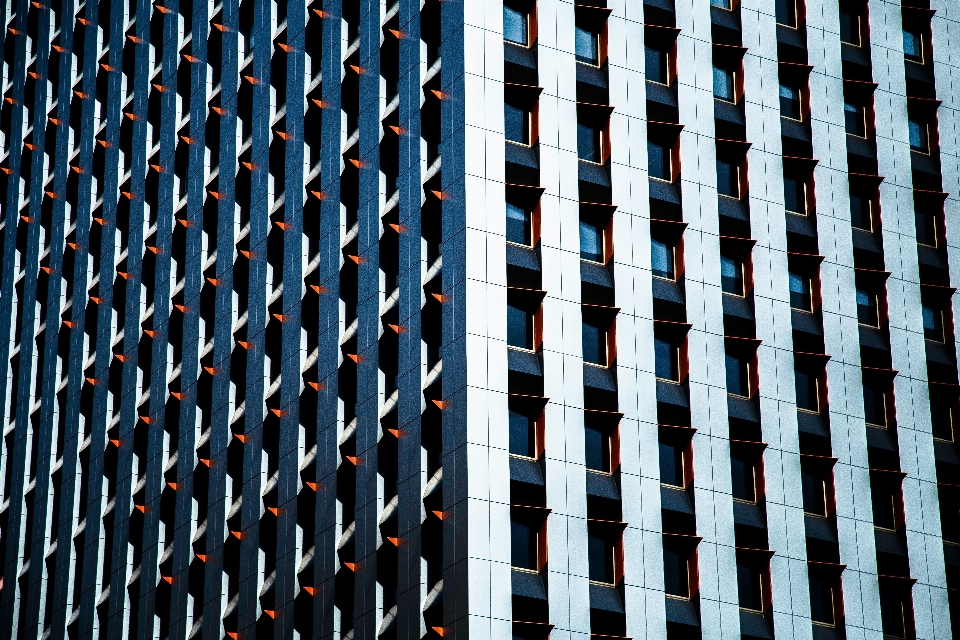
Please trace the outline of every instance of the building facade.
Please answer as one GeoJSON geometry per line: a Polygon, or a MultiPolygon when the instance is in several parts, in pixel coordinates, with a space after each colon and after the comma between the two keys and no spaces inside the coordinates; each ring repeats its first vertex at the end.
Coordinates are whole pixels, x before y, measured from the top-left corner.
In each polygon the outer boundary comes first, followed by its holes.
{"type": "Polygon", "coordinates": [[[432,0],[5,0],[0,123],[0,425],[0,636],[15,638],[594,639],[945,639],[960,635],[960,397],[954,316],[960,236],[960,4],[941,0],[432,0]]]}

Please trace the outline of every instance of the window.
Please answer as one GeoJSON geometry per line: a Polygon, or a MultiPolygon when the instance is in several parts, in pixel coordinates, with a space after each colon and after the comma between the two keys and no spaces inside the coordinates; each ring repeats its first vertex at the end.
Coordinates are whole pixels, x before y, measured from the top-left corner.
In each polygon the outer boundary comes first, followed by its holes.
{"type": "Polygon", "coordinates": [[[682,598],[690,598],[690,569],[689,564],[691,555],[689,550],[682,548],[675,544],[670,544],[665,541],[663,547],[665,590],[666,594],[682,598]]]}
{"type": "Polygon", "coordinates": [[[878,297],[876,293],[862,288],[858,287],[856,292],[858,319],[860,324],[872,327],[879,327],[878,297]]]}
{"type": "Polygon", "coordinates": [[[909,592],[891,585],[885,585],[881,582],[880,597],[880,603],[882,627],[884,637],[901,638],[906,638],[909,630],[912,638],[913,633],[912,624],[912,605],[910,599],[909,592]]]}
{"type": "Polygon", "coordinates": [[[738,259],[723,255],[721,255],[721,280],[722,292],[738,296],[744,296],[745,292],[744,287],[744,263],[738,259]]]}
{"type": "Polygon", "coordinates": [[[756,474],[756,462],[752,456],[748,456],[742,453],[731,454],[732,491],[734,499],[750,502],[757,502],[756,474]]]}
{"type": "Polygon", "coordinates": [[[732,0],[710,0],[711,6],[717,7],[726,10],[731,10],[730,1],[732,0]]]}
{"type": "Polygon", "coordinates": [[[531,212],[524,208],[508,202],[506,205],[506,240],[513,243],[529,246],[532,242],[531,221],[531,212]]]}
{"type": "Polygon", "coordinates": [[[675,247],[655,238],[651,238],[651,258],[652,272],[653,276],[674,281],[676,277],[676,264],[675,247]]]}
{"type": "Polygon", "coordinates": [[[836,579],[831,576],[821,576],[811,571],[809,581],[810,589],[811,619],[816,623],[832,626],[836,624],[836,606],[839,601],[839,595],[836,591],[836,579]]]}
{"type": "Polygon", "coordinates": [[[600,130],[578,121],[577,130],[578,156],[581,160],[600,164],[602,162],[602,155],[601,151],[602,133],[600,130]]]}
{"type": "Polygon", "coordinates": [[[504,103],[504,131],[506,140],[520,144],[526,145],[530,145],[530,112],[507,103],[504,103]]]}
{"type": "Polygon", "coordinates": [[[528,14],[517,9],[505,5],[503,11],[504,39],[513,43],[525,46],[529,45],[529,39],[528,14]]]}
{"type": "Polygon", "coordinates": [[[655,337],[654,343],[655,359],[655,374],[657,378],[675,382],[679,382],[680,377],[679,372],[679,348],[675,345],[665,340],[655,337]]]}
{"type": "Polygon", "coordinates": [[[790,306],[794,309],[807,312],[812,312],[812,279],[804,275],[790,271],[789,276],[790,306]]]}
{"type": "Polygon", "coordinates": [[[592,426],[585,426],[585,439],[584,443],[585,451],[585,465],[587,469],[607,473],[611,473],[611,438],[608,434],[592,426]]]}
{"type": "Polygon", "coordinates": [[[509,453],[530,458],[536,457],[536,434],[535,421],[531,419],[527,416],[511,410],[509,413],[509,453]]]}
{"type": "Polygon", "coordinates": [[[716,162],[717,172],[717,188],[720,195],[736,199],[740,199],[740,167],[736,164],[718,159],[716,162]]]}
{"type": "Polygon", "coordinates": [[[523,309],[508,304],[507,309],[507,341],[509,346],[528,350],[533,348],[533,319],[532,314],[523,309]]]}
{"type": "Polygon", "coordinates": [[[922,303],[922,314],[924,333],[926,339],[934,342],[943,343],[945,338],[944,331],[943,310],[940,308],[929,303],[922,303]]]}
{"type": "Polygon", "coordinates": [[[931,418],[933,437],[937,439],[952,442],[954,441],[954,409],[957,402],[941,398],[932,398],[930,400],[931,418]]]}
{"type": "Polygon", "coordinates": [[[811,515],[822,517],[826,517],[827,513],[827,482],[823,475],[809,465],[801,464],[801,477],[804,512],[811,515]]]}
{"type": "Polygon", "coordinates": [[[840,36],[841,42],[859,47],[861,43],[861,19],[860,15],[848,12],[841,11],[840,16],[840,36]]]}
{"type": "Polygon", "coordinates": [[[921,33],[904,29],[903,32],[903,44],[904,56],[906,60],[918,63],[923,65],[923,41],[921,33]]]}
{"type": "Polygon", "coordinates": [[[854,228],[870,232],[873,232],[873,217],[872,213],[873,207],[873,199],[867,195],[851,192],[850,197],[851,223],[854,228]]]}
{"type": "Polygon", "coordinates": [[[685,485],[684,470],[684,448],[675,442],[665,442],[660,439],[659,446],[660,478],[661,484],[684,488],[685,485]]]}
{"type": "Polygon", "coordinates": [[[780,112],[781,116],[790,119],[798,121],[802,120],[801,99],[801,93],[800,89],[781,84],[779,86],[780,112]]]}
{"type": "Polygon", "coordinates": [[[763,573],[754,563],[743,560],[738,556],[737,561],[737,573],[739,602],[740,608],[758,611],[763,611],[763,573]]]}
{"type": "Polygon", "coordinates": [[[910,146],[912,151],[926,154],[930,152],[930,144],[928,127],[927,123],[922,122],[912,119],[908,119],[908,129],[910,146]]]}
{"type": "Polygon", "coordinates": [[[798,27],[798,10],[796,0],[775,0],[776,21],[779,24],[793,28],[798,27]]]}
{"type": "Polygon", "coordinates": [[[647,46],[645,49],[645,71],[647,80],[661,84],[667,85],[669,81],[668,53],[647,46]]]}
{"type": "Polygon", "coordinates": [[[670,147],[658,144],[648,139],[648,171],[650,177],[665,181],[672,181],[671,152],[670,147]]]}
{"type": "Polygon", "coordinates": [[[575,56],[577,61],[593,65],[599,65],[599,34],[577,25],[575,28],[575,56]]]}
{"type": "Polygon", "coordinates": [[[917,242],[924,245],[934,247],[938,247],[938,222],[936,214],[916,210],[915,214],[917,242]]]}
{"type": "Polygon", "coordinates": [[[796,177],[784,176],[784,194],[785,208],[787,212],[803,215],[807,215],[806,190],[806,182],[796,177]]]}
{"type": "Polygon", "coordinates": [[[725,354],[726,380],[726,387],[728,394],[745,397],[750,397],[750,383],[749,379],[750,367],[749,361],[745,358],[729,354],[725,354]]]}
{"type": "Polygon", "coordinates": [[[513,567],[534,571],[538,571],[538,547],[537,543],[538,533],[538,527],[533,526],[529,523],[511,519],[511,563],[513,567]]]}
{"type": "Polygon", "coordinates": [[[582,325],[582,337],[583,357],[585,362],[601,366],[606,366],[606,331],[602,328],[587,322],[583,320],[582,325]]]}
{"type": "Polygon", "coordinates": [[[865,422],[870,425],[883,428],[887,428],[887,407],[888,401],[887,397],[888,393],[885,388],[875,383],[864,381],[863,388],[864,406],[865,422]]]}
{"type": "Polygon", "coordinates": [[[820,409],[820,403],[819,374],[801,369],[795,369],[795,378],[796,400],[798,409],[812,412],[819,413],[820,409]]]}
{"type": "Polygon", "coordinates": [[[735,73],[732,71],[713,66],[713,91],[715,97],[728,102],[736,102],[735,85],[735,73]]]}
{"type": "Polygon", "coordinates": [[[871,487],[874,522],[875,527],[890,530],[897,530],[897,510],[896,505],[899,488],[887,478],[878,478],[878,476],[887,474],[871,474],[871,487]]]}
{"type": "Polygon", "coordinates": [[[588,541],[589,577],[591,581],[611,584],[615,583],[614,548],[614,542],[593,533],[589,533],[588,541]]]}
{"type": "Polygon", "coordinates": [[[865,106],[846,101],[844,103],[845,130],[847,134],[862,138],[866,138],[866,115],[865,106]]]}
{"type": "Polygon", "coordinates": [[[580,255],[581,259],[600,263],[604,263],[603,238],[603,232],[602,228],[581,219],[580,224],[580,255]]]}

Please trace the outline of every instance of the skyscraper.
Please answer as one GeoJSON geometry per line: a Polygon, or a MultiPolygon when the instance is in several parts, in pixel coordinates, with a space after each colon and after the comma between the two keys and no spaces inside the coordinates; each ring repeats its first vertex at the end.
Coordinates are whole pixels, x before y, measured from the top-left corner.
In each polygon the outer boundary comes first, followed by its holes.
{"type": "Polygon", "coordinates": [[[433,0],[101,0],[9,0],[3,7],[0,155],[0,424],[0,636],[13,638],[330,639],[504,638],[508,639],[944,639],[960,635],[960,386],[953,312],[960,223],[958,140],[960,5],[940,0],[433,0]]]}

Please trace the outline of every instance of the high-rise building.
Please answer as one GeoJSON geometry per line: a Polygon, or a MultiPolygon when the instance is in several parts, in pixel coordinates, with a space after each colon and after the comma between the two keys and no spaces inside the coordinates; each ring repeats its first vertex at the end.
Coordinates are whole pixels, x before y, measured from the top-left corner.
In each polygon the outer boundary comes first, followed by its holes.
{"type": "Polygon", "coordinates": [[[5,0],[0,124],[0,638],[91,639],[639,639],[940,640],[960,635],[960,399],[954,316],[960,230],[960,4],[946,0],[331,0],[5,0]]]}

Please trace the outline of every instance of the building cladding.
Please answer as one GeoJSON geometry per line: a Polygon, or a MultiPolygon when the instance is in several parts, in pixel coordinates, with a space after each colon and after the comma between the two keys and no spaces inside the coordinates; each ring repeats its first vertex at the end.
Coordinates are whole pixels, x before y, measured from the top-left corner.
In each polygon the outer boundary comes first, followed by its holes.
{"type": "Polygon", "coordinates": [[[958,135],[960,4],[943,0],[489,0],[8,0],[3,4],[0,173],[0,401],[0,636],[15,638],[358,638],[940,639],[960,636],[960,388],[953,317],[960,222],[958,135]]]}

